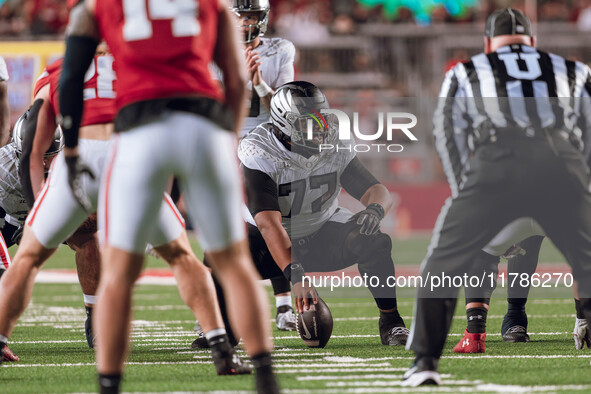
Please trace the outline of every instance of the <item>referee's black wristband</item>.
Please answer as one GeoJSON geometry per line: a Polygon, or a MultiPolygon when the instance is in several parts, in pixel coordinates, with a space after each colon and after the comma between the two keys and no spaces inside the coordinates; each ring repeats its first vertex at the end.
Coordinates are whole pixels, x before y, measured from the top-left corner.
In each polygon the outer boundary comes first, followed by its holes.
{"type": "Polygon", "coordinates": [[[303,281],[303,276],[305,276],[305,272],[301,264],[295,262],[291,262],[283,271],[284,276],[294,285],[303,281]]]}

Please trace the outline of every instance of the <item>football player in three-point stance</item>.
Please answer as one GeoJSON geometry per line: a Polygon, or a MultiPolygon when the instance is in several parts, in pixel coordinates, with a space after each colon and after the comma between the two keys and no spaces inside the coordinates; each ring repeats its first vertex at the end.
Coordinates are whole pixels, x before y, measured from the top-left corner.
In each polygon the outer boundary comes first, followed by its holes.
{"type": "Polygon", "coordinates": [[[387,278],[395,275],[391,254],[392,242],[390,236],[379,231],[380,223],[392,204],[391,194],[362,164],[352,149],[339,142],[335,123],[318,116],[320,111],[329,108],[328,101],[319,88],[309,82],[297,81],[280,86],[271,99],[271,121],[258,126],[241,141],[238,152],[244,170],[248,204],[257,226],[249,224],[249,238],[255,263],[263,277],[270,278],[282,273],[292,281],[297,311],[302,312],[309,307],[310,300],[318,298],[315,289],[308,283],[302,283],[303,272],[328,272],[338,270],[357,264],[361,274],[379,278],[380,285],[368,286],[380,311],[379,329],[382,345],[405,345],[408,331],[397,309],[395,288],[387,287],[387,278]],[[355,215],[337,204],[341,187],[367,207],[355,215]],[[340,150],[321,150],[319,144],[339,145],[340,150]],[[314,130],[310,139],[306,132],[312,125],[314,130]]]}
{"type": "MultiPolygon", "coordinates": [[[[118,89],[116,103],[115,135],[110,150],[100,196],[99,225],[103,224],[105,241],[95,325],[97,329],[97,365],[102,393],[118,392],[129,339],[132,289],[143,264],[146,245],[158,222],[154,216],[162,200],[162,194],[173,177],[178,179],[191,217],[200,230],[200,243],[210,255],[214,272],[220,279],[231,304],[232,321],[244,339],[246,352],[251,356],[256,372],[257,390],[262,393],[277,393],[279,389],[272,367],[268,303],[249,255],[245,231],[240,215],[242,193],[239,169],[235,157],[235,135],[226,130],[239,131],[244,111],[245,69],[233,18],[224,1],[209,0],[174,2],[156,1],[87,0],[72,10],[60,89],[60,108],[65,139],[65,154],[70,186],[76,196],[81,196],[80,189],[88,171],[78,152],[78,130],[81,114],[82,81],[101,37],[105,39],[117,64],[118,89]],[[210,75],[209,65],[215,61],[224,74],[224,93],[210,75]]],[[[208,338],[214,344],[221,340],[228,346],[224,331],[208,338]]]]}

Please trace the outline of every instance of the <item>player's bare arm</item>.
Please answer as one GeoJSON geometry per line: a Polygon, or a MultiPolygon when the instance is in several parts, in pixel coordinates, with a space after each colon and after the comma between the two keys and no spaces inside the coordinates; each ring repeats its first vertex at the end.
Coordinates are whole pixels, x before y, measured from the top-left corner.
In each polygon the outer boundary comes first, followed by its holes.
{"type": "Polygon", "coordinates": [[[54,137],[56,126],[55,115],[50,103],[50,93],[49,84],[47,84],[35,95],[35,100],[41,99],[43,102],[38,113],[37,126],[29,160],[29,171],[31,186],[35,199],[42,189],[45,179],[45,174],[44,155],[51,145],[54,137]]]}
{"type": "Polygon", "coordinates": [[[292,262],[291,255],[291,240],[286,230],[282,225],[281,211],[261,211],[254,216],[255,221],[275,262],[284,273],[288,271],[295,275],[286,275],[291,277],[293,285],[293,291],[295,298],[296,309],[299,314],[309,309],[310,298],[315,305],[317,302],[317,293],[315,289],[311,284],[300,281],[293,283],[293,276],[297,275],[291,268],[298,262],[292,262]]]}
{"type": "Polygon", "coordinates": [[[246,80],[246,76],[244,60],[237,30],[232,16],[221,0],[220,3],[220,12],[218,28],[218,39],[215,50],[214,59],[216,63],[220,68],[224,77],[224,84],[226,103],[234,115],[234,129],[238,136],[241,127],[243,118],[245,114],[246,80]]]}
{"type": "Polygon", "coordinates": [[[366,207],[372,204],[379,204],[383,208],[385,213],[387,213],[391,207],[393,202],[391,195],[387,188],[381,184],[377,184],[372,186],[365,192],[360,201],[366,207]]]}
{"type": "Polygon", "coordinates": [[[263,237],[276,263],[282,271],[291,263],[291,241],[287,232],[282,225],[281,211],[263,211],[258,213],[254,216],[255,222],[263,237]]]}
{"type": "Polygon", "coordinates": [[[384,218],[385,214],[392,206],[392,198],[387,188],[378,181],[365,167],[358,158],[354,158],[344,170],[341,179],[342,184],[345,190],[364,205],[366,209],[351,217],[350,221],[356,221],[361,226],[360,231],[362,234],[369,235],[376,233],[379,229],[381,220],[384,218]]]}
{"type": "Polygon", "coordinates": [[[10,140],[10,110],[8,97],[7,84],[5,81],[0,81],[0,146],[6,145],[10,140]]]}

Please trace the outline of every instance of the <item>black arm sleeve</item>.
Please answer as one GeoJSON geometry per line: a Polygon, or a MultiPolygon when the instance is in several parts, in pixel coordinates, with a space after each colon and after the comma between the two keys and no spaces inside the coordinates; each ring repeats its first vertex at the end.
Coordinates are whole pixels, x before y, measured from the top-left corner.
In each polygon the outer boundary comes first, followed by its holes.
{"type": "Polygon", "coordinates": [[[41,99],[37,99],[33,104],[29,110],[28,110],[22,126],[23,130],[24,139],[22,143],[22,151],[19,160],[19,173],[23,194],[29,208],[33,207],[35,199],[30,178],[30,157],[36,132],[38,115],[40,109],[44,101],[41,99]]]}
{"type": "Polygon", "coordinates": [[[359,201],[367,190],[372,186],[380,183],[366,168],[356,156],[348,165],[343,172],[341,176],[340,181],[344,189],[352,196],[359,201]]]}
{"type": "Polygon", "coordinates": [[[59,104],[61,115],[61,126],[64,134],[65,146],[73,148],[77,146],[79,129],[83,110],[83,94],[84,76],[93,59],[99,41],[93,38],[81,36],[69,36],[66,41],[66,49],[59,86],[59,104]]]}
{"type": "Polygon", "coordinates": [[[269,176],[261,171],[253,170],[243,166],[243,168],[245,179],[245,184],[248,208],[253,216],[262,211],[280,211],[278,199],[277,185],[269,176]]]}

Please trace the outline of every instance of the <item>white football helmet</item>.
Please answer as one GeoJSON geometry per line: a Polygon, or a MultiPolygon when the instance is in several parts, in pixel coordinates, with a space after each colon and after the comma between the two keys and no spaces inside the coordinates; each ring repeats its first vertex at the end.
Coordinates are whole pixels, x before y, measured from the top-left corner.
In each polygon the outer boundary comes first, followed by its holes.
{"type": "MultiPolygon", "coordinates": [[[[27,121],[28,112],[24,113],[26,114],[21,115],[15,124],[12,134],[12,143],[15,147],[17,155],[19,158],[22,153],[26,135],[25,124],[26,119],[27,121]]],[[[60,126],[58,125],[55,131],[53,139],[51,144],[49,148],[44,155],[45,158],[56,156],[64,147],[64,140],[63,133],[60,126]]]]}
{"type": "Polygon", "coordinates": [[[264,35],[267,29],[270,7],[269,0],[233,0],[230,9],[240,18],[249,16],[245,13],[251,13],[257,15],[257,22],[255,23],[244,26],[238,26],[242,29],[246,29],[244,33],[244,43],[249,43],[253,41],[258,37],[264,35]]]}
{"type": "Polygon", "coordinates": [[[270,105],[271,121],[279,133],[278,138],[290,145],[298,153],[304,151],[310,154],[316,154],[320,152],[319,148],[320,144],[335,144],[338,139],[337,122],[334,115],[320,114],[321,110],[330,108],[327,99],[321,90],[313,84],[303,81],[293,81],[278,88],[272,97],[270,105]]]}

